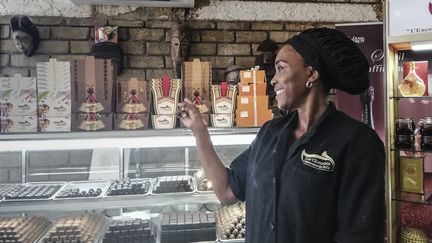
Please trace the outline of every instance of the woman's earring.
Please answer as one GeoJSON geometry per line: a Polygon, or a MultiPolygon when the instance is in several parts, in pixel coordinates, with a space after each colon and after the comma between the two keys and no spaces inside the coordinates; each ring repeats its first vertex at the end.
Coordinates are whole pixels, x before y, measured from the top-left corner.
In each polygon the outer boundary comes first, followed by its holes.
{"type": "Polygon", "coordinates": [[[308,81],[306,83],[306,88],[311,88],[313,84],[312,82],[308,81]]]}

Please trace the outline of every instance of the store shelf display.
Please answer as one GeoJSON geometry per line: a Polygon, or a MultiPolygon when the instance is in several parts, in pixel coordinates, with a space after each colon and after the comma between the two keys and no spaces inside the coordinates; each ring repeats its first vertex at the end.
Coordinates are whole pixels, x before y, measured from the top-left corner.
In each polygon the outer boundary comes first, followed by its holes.
{"type": "Polygon", "coordinates": [[[151,179],[147,178],[136,179],[132,179],[126,178],[127,179],[122,179],[112,182],[108,190],[106,195],[109,196],[130,195],[147,195],[150,193],[151,185],[151,179]]]}
{"type": "Polygon", "coordinates": [[[36,242],[40,237],[47,229],[52,223],[47,219],[42,217],[22,217],[20,218],[0,218],[0,243],[10,243],[14,242],[27,243],[32,243],[36,242]]]}
{"type": "Polygon", "coordinates": [[[238,239],[245,239],[245,230],[246,222],[245,209],[246,205],[243,203],[236,204],[224,207],[218,211],[216,215],[218,234],[218,238],[222,241],[228,241],[238,239]]]}
{"type": "Polygon", "coordinates": [[[194,180],[191,176],[184,175],[182,176],[164,176],[156,178],[152,191],[153,194],[166,193],[192,193],[196,191],[195,181],[194,180]]]}
{"type": "Polygon", "coordinates": [[[80,182],[71,182],[57,194],[54,199],[70,199],[75,198],[73,199],[80,198],[96,198],[100,197],[105,194],[106,191],[108,186],[109,185],[107,181],[97,181],[91,182],[84,181],[80,182]]]}

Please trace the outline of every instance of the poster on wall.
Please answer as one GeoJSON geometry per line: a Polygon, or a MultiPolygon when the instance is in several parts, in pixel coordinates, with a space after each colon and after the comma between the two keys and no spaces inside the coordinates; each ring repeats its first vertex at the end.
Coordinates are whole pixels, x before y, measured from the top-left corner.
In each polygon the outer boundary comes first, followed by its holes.
{"type": "Polygon", "coordinates": [[[384,91],[385,87],[384,80],[384,72],[383,27],[382,23],[363,23],[359,24],[336,25],[336,29],[337,29],[345,33],[350,39],[356,43],[368,60],[369,64],[369,72],[370,88],[360,95],[351,95],[342,91],[336,91],[336,101],[338,109],[344,112],[353,118],[361,121],[365,123],[376,130],[382,141],[385,141],[384,118],[384,91]]]}
{"type": "Polygon", "coordinates": [[[388,0],[389,7],[388,11],[389,11],[388,21],[389,25],[389,36],[413,35],[428,32],[432,32],[432,0],[417,0],[413,1],[401,0],[388,0]]]}

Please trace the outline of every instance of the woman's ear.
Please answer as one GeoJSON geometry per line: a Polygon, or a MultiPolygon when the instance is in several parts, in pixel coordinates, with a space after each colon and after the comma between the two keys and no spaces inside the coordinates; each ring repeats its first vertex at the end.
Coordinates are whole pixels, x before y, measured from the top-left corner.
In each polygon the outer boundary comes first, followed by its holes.
{"type": "Polygon", "coordinates": [[[314,82],[319,79],[320,76],[317,70],[316,70],[311,66],[309,66],[308,69],[308,81],[313,83],[314,82]]]}

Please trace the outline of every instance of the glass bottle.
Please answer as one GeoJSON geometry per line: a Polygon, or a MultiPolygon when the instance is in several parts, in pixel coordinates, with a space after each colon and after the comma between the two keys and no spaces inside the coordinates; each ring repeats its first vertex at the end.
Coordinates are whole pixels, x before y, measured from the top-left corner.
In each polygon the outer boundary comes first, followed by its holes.
{"type": "Polygon", "coordinates": [[[395,142],[395,147],[401,149],[409,149],[413,148],[415,127],[414,120],[413,118],[400,118],[396,120],[396,124],[395,129],[396,127],[395,142]]]}
{"type": "Polygon", "coordinates": [[[426,89],[424,80],[421,79],[417,74],[415,70],[415,63],[416,62],[412,61],[409,63],[410,67],[409,73],[404,77],[404,78],[399,86],[399,90],[402,96],[406,97],[415,96],[423,96],[425,92],[426,89]]]}

